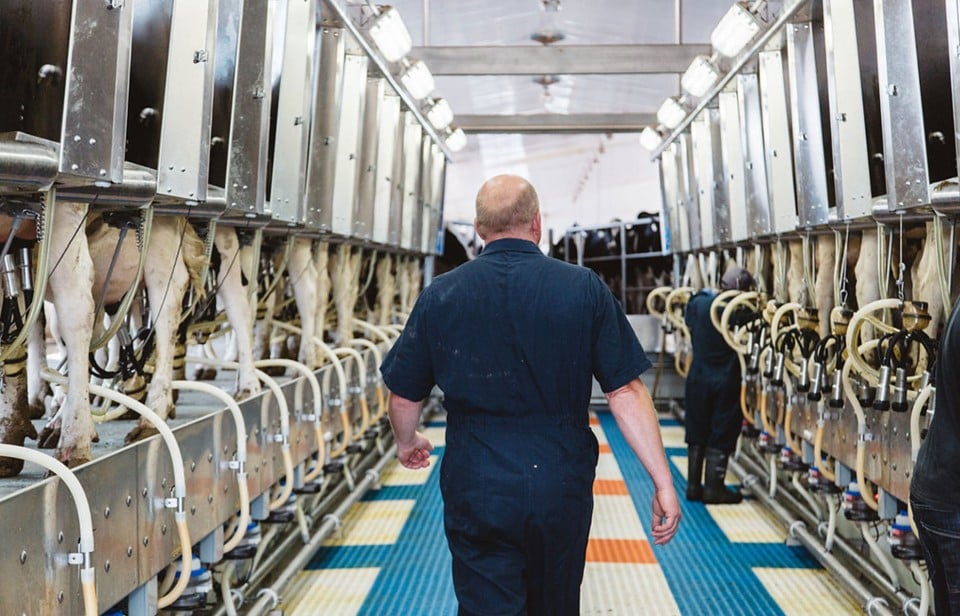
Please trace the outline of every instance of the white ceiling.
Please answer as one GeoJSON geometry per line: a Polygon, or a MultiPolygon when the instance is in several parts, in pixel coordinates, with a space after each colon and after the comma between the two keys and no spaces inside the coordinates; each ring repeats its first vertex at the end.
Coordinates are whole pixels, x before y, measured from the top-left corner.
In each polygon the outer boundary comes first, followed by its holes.
{"type": "MultiPolygon", "coordinates": [[[[447,176],[445,211],[446,220],[472,220],[475,191],[487,177],[504,172],[519,173],[529,178],[539,190],[546,227],[560,233],[573,222],[588,225],[636,215],[640,211],[660,210],[659,175],[647,152],[639,147],[636,134],[516,135],[468,135],[468,147],[456,154],[447,176]]],[[[733,0],[562,0],[560,13],[544,13],[539,0],[393,0],[417,46],[426,44],[448,46],[539,45],[529,37],[544,25],[553,24],[566,36],[558,45],[707,43],[712,29],[733,0]],[[682,38],[676,38],[675,13],[679,1],[681,12],[682,38]],[[429,17],[426,31],[423,26],[425,12],[429,17]]],[[[456,114],[627,113],[654,113],[666,97],[678,94],[679,78],[677,74],[648,74],[644,75],[586,75],[564,76],[547,91],[528,76],[437,76],[435,96],[447,98],[456,114]]]]}

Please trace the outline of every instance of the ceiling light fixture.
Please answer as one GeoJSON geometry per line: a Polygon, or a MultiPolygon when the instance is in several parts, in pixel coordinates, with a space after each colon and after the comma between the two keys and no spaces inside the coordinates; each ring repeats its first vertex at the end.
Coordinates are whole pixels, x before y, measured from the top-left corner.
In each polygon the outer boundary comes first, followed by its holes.
{"type": "Polygon", "coordinates": [[[684,91],[690,95],[697,98],[702,98],[719,80],[721,75],[716,66],[705,55],[698,55],[694,59],[684,74],[681,79],[681,86],[684,91]]]}
{"type": "Polygon", "coordinates": [[[435,82],[433,76],[424,62],[420,60],[417,60],[412,63],[407,65],[400,76],[400,81],[414,99],[419,101],[427,97],[435,88],[435,82]]]}
{"type": "Polygon", "coordinates": [[[450,125],[453,120],[454,115],[452,109],[446,99],[441,98],[433,99],[432,103],[425,111],[427,119],[436,130],[444,130],[450,125]]]}
{"type": "Polygon", "coordinates": [[[735,3],[727,12],[712,32],[710,39],[711,44],[716,52],[723,56],[733,58],[740,54],[761,30],[761,23],[757,16],[741,3],[735,3]]]}
{"type": "Polygon", "coordinates": [[[464,131],[460,128],[454,128],[445,139],[445,143],[452,152],[457,152],[463,149],[467,143],[467,139],[464,131]]]}
{"type": "Polygon", "coordinates": [[[368,30],[368,34],[387,62],[397,62],[412,49],[412,39],[398,11],[393,7],[388,6],[382,9],[372,22],[368,30]]]}
{"type": "Polygon", "coordinates": [[[659,109],[657,113],[657,118],[660,123],[672,130],[681,124],[685,118],[687,114],[685,107],[678,102],[675,98],[669,97],[664,102],[659,109]]]}
{"type": "Polygon", "coordinates": [[[654,128],[650,126],[646,126],[642,131],[639,138],[640,144],[643,148],[649,151],[653,151],[661,144],[662,140],[660,133],[654,128]]]}

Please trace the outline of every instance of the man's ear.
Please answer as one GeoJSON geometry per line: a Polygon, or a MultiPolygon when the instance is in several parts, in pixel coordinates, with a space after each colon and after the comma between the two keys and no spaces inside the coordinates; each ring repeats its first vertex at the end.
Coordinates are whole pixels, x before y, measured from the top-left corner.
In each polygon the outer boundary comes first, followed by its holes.
{"type": "Polygon", "coordinates": [[[475,217],[474,222],[474,227],[477,234],[482,240],[486,241],[485,235],[482,231],[478,221],[475,217]]]}

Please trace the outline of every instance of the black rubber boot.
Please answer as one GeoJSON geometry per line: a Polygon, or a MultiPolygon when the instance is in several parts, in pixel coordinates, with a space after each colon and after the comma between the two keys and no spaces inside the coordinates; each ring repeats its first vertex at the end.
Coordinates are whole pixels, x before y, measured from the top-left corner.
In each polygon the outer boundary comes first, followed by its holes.
{"type": "Polygon", "coordinates": [[[744,496],[738,491],[728,490],[725,485],[725,478],[728,462],[728,454],[714,448],[706,448],[705,459],[705,477],[702,501],[706,504],[736,504],[741,502],[744,496]]]}
{"type": "Polygon", "coordinates": [[[703,472],[705,449],[705,445],[692,444],[688,444],[688,482],[686,490],[686,500],[691,501],[702,501],[703,493],[702,476],[703,472]]]}

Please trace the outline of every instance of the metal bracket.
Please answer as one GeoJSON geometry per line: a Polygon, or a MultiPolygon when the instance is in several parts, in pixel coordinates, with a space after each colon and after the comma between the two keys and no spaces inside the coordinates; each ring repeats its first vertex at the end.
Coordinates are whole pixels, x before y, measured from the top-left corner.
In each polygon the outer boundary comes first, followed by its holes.
{"type": "Polygon", "coordinates": [[[73,565],[82,566],[84,563],[84,555],[79,552],[67,553],[67,561],[69,565],[73,565]]]}
{"type": "Polygon", "coordinates": [[[863,433],[858,436],[858,440],[862,442],[873,441],[875,437],[873,433],[863,433]]]}
{"type": "Polygon", "coordinates": [[[179,500],[173,496],[169,498],[163,498],[163,507],[169,509],[177,509],[179,504],[179,500]]]}
{"type": "Polygon", "coordinates": [[[193,63],[198,64],[196,63],[208,62],[208,52],[205,50],[199,50],[194,52],[193,57],[193,63]]]}
{"type": "Polygon", "coordinates": [[[230,460],[221,464],[221,468],[229,470],[238,470],[242,467],[238,460],[230,460]]]}

